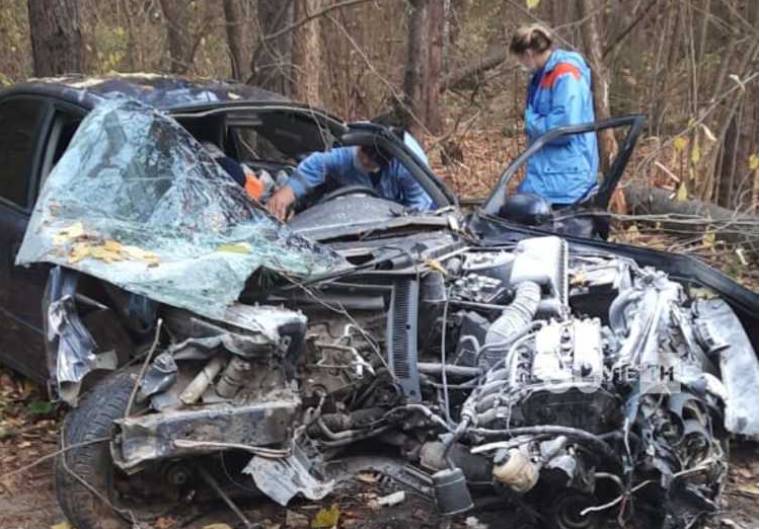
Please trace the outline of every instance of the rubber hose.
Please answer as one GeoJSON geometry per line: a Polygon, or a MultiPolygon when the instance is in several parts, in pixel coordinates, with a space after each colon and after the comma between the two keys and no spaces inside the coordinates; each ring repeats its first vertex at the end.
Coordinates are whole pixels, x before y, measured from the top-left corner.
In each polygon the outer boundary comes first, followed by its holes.
{"type": "MultiPolygon", "coordinates": [[[[485,345],[501,342],[507,342],[517,333],[524,329],[524,327],[532,321],[536,314],[541,297],[541,289],[537,283],[526,281],[517,285],[514,299],[505,309],[499,317],[492,323],[487,332],[485,341],[485,345]]],[[[483,356],[489,368],[504,359],[504,348],[489,349],[483,356]]]]}

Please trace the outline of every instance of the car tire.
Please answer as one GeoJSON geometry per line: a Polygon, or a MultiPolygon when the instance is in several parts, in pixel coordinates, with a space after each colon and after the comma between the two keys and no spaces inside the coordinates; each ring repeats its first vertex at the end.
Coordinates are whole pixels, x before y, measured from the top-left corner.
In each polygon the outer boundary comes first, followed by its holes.
{"type": "MultiPolygon", "coordinates": [[[[130,527],[126,514],[114,505],[114,467],[111,456],[109,442],[97,442],[68,450],[58,457],[55,466],[55,490],[60,507],[71,524],[78,529],[121,529],[130,527]],[[92,490],[98,491],[97,496],[92,490]]],[[[137,376],[130,372],[117,372],[97,383],[81,400],[79,406],[68,413],[64,421],[62,438],[66,447],[111,437],[114,429],[114,420],[123,417],[137,376]]]]}

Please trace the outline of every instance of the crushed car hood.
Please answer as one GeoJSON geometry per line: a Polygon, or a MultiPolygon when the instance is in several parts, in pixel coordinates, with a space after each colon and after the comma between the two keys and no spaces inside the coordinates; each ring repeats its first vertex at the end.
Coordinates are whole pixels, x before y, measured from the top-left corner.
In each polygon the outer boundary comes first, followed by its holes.
{"type": "Polygon", "coordinates": [[[293,233],[250,199],[183,127],[161,112],[128,98],[101,103],[84,119],[66,152],[43,184],[15,264],[46,262],[65,266],[99,278],[137,294],[205,316],[219,319],[238,297],[251,273],[262,268],[301,278],[349,266],[338,254],[293,233]]]}

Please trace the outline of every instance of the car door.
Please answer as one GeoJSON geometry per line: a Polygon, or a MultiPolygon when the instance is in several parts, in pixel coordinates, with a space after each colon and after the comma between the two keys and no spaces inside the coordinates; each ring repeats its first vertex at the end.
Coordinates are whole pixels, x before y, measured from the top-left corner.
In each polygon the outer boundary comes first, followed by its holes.
{"type": "Polygon", "coordinates": [[[46,137],[52,117],[52,107],[48,100],[39,97],[10,95],[0,101],[0,256],[0,362],[37,380],[43,380],[47,373],[42,332],[41,299],[47,279],[47,267],[40,265],[24,268],[15,266],[14,261],[22,241],[33,205],[46,142],[46,137]]]}
{"type": "Polygon", "coordinates": [[[561,234],[583,237],[599,237],[606,238],[608,229],[606,217],[590,214],[596,211],[605,211],[629,160],[643,127],[645,119],[643,115],[636,114],[608,119],[603,121],[562,127],[551,130],[531,143],[526,150],[513,160],[503,172],[490,195],[481,206],[479,213],[502,218],[511,222],[539,227],[561,234]],[[532,193],[513,193],[514,183],[531,156],[535,155],[544,147],[561,138],[573,135],[601,131],[607,129],[625,131],[618,152],[599,182],[589,193],[574,204],[550,207],[548,201],[532,193]]]}

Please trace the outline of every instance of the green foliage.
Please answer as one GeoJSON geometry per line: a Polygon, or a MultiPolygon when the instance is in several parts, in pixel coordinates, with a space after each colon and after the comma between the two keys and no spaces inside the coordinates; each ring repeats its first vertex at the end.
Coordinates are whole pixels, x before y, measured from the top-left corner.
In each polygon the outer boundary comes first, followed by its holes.
{"type": "Polygon", "coordinates": [[[53,412],[55,408],[53,403],[49,401],[35,400],[29,402],[26,408],[27,413],[32,416],[45,416],[49,415],[53,412]]]}

